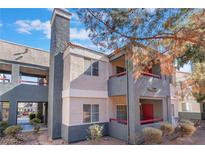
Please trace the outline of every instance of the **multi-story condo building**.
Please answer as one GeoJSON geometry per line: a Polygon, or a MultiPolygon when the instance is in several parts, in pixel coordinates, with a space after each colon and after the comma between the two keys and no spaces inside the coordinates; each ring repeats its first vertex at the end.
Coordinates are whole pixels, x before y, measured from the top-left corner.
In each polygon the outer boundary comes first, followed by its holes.
{"type": "Polygon", "coordinates": [[[22,107],[26,103],[38,104],[39,108],[40,106],[44,112],[44,118],[47,119],[48,95],[48,88],[46,80],[48,80],[49,62],[49,52],[44,51],[21,45],[9,42],[4,41],[0,41],[0,114],[1,112],[0,119],[8,120],[10,124],[17,124],[17,116],[20,111],[22,107]]]}
{"type": "Polygon", "coordinates": [[[178,106],[179,117],[183,118],[192,119],[205,119],[205,103],[201,103],[197,102],[196,98],[193,95],[191,89],[188,88],[184,89],[183,86],[183,82],[187,80],[191,75],[191,74],[187,72],[183,72],[177,71],[176,73],[176,77],[177,87],[179,95],[178,106]]]}
{"type": "Polygon", "coordinates": [[[161,74],[159,65],[154,66],[149,72],[144,72],[138,80],[134,78],[131,70],[127,70],[128,62],[125,57],[125,50],[115,54],[107,55],[70,42],[69,29],[71,14],[61,9],[54,9],[53,15],[51,21],[51,34],[50,57],[48,52],[46,52],[1,41],[0,56],[1,61],[0,66],[0,71],[11,74],[11,83],[1,83],[0,92],[0,101],[6,101],[10,103],[9,122],[15,125],[16,121],[16,103],[29,101],[36,102],[44,102],[46,107],[48,104],[48,129],[49,137],[53,139],[62,138],[69,142],[73,142],[86,139],[88,133],[87,131],[89,126],[96,123],[104,126],[103,134],[107,135],[127,141],[132,144],[136,142],[136,137],[141,131],[143,127],[150,126],[157,126],[160,121],[172,121],[174,116],[177,116],[176,105],[174,99],[170,95],[172,89],[174,89],[170,82],[170,78],[161,74]],[[25,85],[21,80],[21,75],[30,75],[39,78],[36,85],[25,85]]]}

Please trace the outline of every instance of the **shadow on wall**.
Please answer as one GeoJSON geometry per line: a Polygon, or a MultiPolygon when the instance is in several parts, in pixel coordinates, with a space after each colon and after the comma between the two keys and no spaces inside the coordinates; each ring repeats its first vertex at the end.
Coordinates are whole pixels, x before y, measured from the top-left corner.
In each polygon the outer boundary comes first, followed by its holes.
{"type": "Polygon", "coordinates": [[[3,92],[1,92],[0,99],[0,101],[12,101],[10,100],[19,101],[43,101],[47,102],[48,100],[48,87],[46,86],[39,86],[33,85],[19,84],[14,87],[10,84],[2,84],[0,88],[1,91],[5,91],[3,92]]]}
{"type": "Polygon", "coordinates": [[[84,90],[92,90],[107,91],[107,84],[109,73],[108,67],[109,63],[102,61],[102,59],[95,60],[88,58],[78,57],[71,55],[70,70],[70,88],[84,90]]]}
{"type": "Polygon", "coordinates": [[[26,48],[24,52],[13,53],[15,54],[12,54],[16,57],[15,60],[19,60],[22,59],[24,54],[28,53],[28,49],[26,48]]]}

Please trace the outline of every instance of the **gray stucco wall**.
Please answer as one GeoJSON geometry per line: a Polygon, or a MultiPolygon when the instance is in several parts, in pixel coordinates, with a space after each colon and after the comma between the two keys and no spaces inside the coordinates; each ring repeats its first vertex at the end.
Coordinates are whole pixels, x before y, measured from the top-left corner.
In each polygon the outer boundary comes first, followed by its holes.
{"type": "Polygon", "coordinates": [[[204,120],[205,118],[205,113],[201,113],[191,112],[179,112],[179,118],[186,119],[191,119],[204,120]]]}
{"type": "MultiPolygon", "coordinates": [[[[69,33],[70,27],[69,29],[70,22],[69,24],[69,19],[64,17],[64,16],[59,15],[59,13],[56,14],[56,16],[54,12],[54,14],[51,27],[51,34],[50,55],[50,59],[49,80],[49,87],[48,98],[49,102],[48,111],[48,131],[49,137],[53,138],[53,139],[62,137],[61,136],[61,132],[62,114],[62,99],[63,81],[63,53],[61,53],[65,50],[66,46],[66,43],[69,42],[69,33]]],[[[69,16],[70,14],[58,9],[54,9],[55,13],[57,11],[61,12],[61,14],[65,14],[69,16]]]]}
{"type": "MultiPolygon", "coordinates": [[[[88,124],[84,125],[70,126],[62,125],[62,138],[68,142],[70,142],[68,143],[80,141],[82,140],[86,140],[89,136],[88,130],[91,125],[94,125],[92,124],[88,124]]],[[[109,135],[109,123],[96,123],[99,125],[103,126],[103,135],[105,136],[109,135]]]]}
{"type": "Polygon", "coordinates": [[[125,75],[118,77],[114,77],[108,80],[108,96],[116,96],[125,95],[126,93],[126,75],[125,75]]]}
{"type": "Polygon", "coordinates": [[[117,138],[121,140],[128,141],[128,129],[127,125],[118,123],[119,122],[116,122],[112,121],[114,122],[109,122],[109,135],[112,137],[117,138]]]}
{"type": "Polygon", "coordinates": [[[17,64],[12,64],[12,79],[11,83],[0,83],[0,101],[7,101],[10,103],[9,114],[9,123],[12,124],[16,124],[17,114],[17,108],[18,102],[48,102],[48,87],[46,86],[34,85],[20,84],[19,81],[19,65],[17,64]]]}

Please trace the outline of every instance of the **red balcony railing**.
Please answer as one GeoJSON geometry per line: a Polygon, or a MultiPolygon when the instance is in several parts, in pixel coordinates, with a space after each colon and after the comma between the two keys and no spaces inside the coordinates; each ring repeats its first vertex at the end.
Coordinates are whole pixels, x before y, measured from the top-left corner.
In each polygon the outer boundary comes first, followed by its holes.
{"type": "MultiPolygon", "coordinates": [[[[147,76],[155,78],[161,79],[161,76],[159,75],[154,74],[146,72],[142,72],[141,74],[145,76],[147,76]]],[[[116,77],[120,77],[121,76],[126,75],[126,72],[120,72],[122,73],[115,74],[110,76],[109,79],[116,77]]]]}
{"type": "MultiPolygon", "coordinates": [[[[141,125],[146,124],[158,122],[163,121],[163,119],[161,118],[153,118],[155,119],[141,120],[140,123],[141,125]]],[[[120,119],[116,119],[112,118],[110,120],[111,123],[113,121],[124,124],[127,124],[127,120],[120,119]]]]}
{"type": "Polygon", "coordinates": [[[126,71],[123,72],[119,73],[118,73],[111,76],[108,78],[110,79],[114,77],[118,77],[126,75],[126,71]]]}
{"type": "Polygon", "coordinates": [[[4,78],[0,78],[0,81],[2,81],[5,82],[3,81],[10,82],[10,79],[4,78]]]}
{"type": "Polygon", "coordinates": [[[161,79],[161,76],[159,75],[146,72],[142,72],[142,75],[151,77],[161,79]]]}

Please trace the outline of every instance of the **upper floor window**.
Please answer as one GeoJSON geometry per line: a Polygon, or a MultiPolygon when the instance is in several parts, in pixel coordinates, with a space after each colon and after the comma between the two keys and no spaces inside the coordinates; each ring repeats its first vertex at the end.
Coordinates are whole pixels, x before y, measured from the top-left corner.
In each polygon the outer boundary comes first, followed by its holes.
{"type": "Polygon", "coordinates": [[[116,73],[118,74],[126,71],[126,69],[122,67],[117,66],[116,69],[116,73]]]}
{"type": "Polygon", "coordinates": [[[95,76],[99,76],[99,62],[88,58],[84,58],[84,74],[86,75],[95,76]]]}

